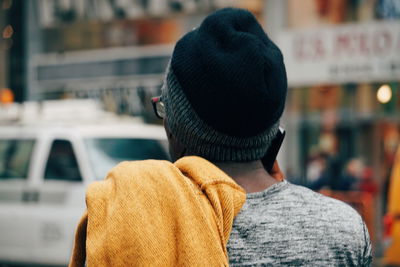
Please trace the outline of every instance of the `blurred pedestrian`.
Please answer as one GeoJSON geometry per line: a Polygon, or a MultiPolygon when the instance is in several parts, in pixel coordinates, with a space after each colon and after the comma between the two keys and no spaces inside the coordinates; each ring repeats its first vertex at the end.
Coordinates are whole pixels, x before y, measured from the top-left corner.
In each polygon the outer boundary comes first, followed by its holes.
{"type": "Polygon", "coordinates": [[[311,154],[307,162],[306,174],[307,182],[308,185],[314,184],[317,181],[323,176],[326,171],[327,168],[328,156],[327,154],[317,150],[314,150],[311,154]]]}
{"type": "Polygon", "coordinates": [[[348,191],[357,191],[360,189],[360,185],[362,180],[362,176],[364,168],[364,165],[361,159],[357,158],[352,158],[346,163],[345,168],[342,175],[338,178],[337,187],[333,190],[348,191]]]}
{"type": "Polygon", "coordinates": [[[283,57],[278,47],[271,41],[253,15],[246,10],[226,8],[209,15],[198,28],[192,30],[177,42],[166,74],[161,96],[153,100],[157,115],[163,119],[169,142],[171,155],[175,163],[155,161],[125,162],[113,169],[105,181],[89,186],[87,198],[88,211],[78,229],[71,267],[87,260],[88,266],[225,266],[230,265],[241,266],[370,266],[371,254],[368,232],[360,216],[346,204],[323,196],[303,187],[294,185],[284,180],[275,158],[282,136],[279,125],[286,98],[287,82],[283,57]]]}
{"type": "Polygon", "coordinates": [[[340,157],[335,155],[328,158],[326,158],[326,166],[320,174],[319,178],[309,183],[308,186],[311,190],[318,191],[323,189],[334,190],[340,190],[342,174],[343,165],[342,161],[340,157]]]}

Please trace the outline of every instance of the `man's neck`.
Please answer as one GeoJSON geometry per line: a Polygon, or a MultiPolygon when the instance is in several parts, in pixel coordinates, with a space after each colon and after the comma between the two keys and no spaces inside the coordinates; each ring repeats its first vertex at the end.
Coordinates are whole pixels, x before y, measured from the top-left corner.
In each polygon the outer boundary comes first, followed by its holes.
{"type": "Polygon", "coordinates": [[[252,162],[239,163],[235,162],[215,162],[213,163],[222,170],[228,175],[248,193],[259,192],[264,190],[274,184],[279,182],[267,173],[261,161],[254,161],[252,162]]]}

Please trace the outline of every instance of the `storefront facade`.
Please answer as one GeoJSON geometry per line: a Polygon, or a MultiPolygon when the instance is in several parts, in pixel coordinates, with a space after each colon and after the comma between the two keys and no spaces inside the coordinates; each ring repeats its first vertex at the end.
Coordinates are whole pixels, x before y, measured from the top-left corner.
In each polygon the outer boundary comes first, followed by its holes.
{"type": "MultiPolygon", "coordinates": [[[[372,166],[378,166],[373,141],[385,140],[383,136],[395,134],[386,132],[393,128],[399,123],[400,106],[399,95],[400,59],[400,23],[392,22],[378,22],[366,24],[359,24],[331,27],[320,27],[316,29],[287,31],[282,33],[279,37],[278,42],[284,54],[290,88],[286,116],[288,124],[296,124],[296,128],[301,129],[299,137],[301,141],[299,145],[292,145],[299,148],[298,155],[301,160],[296,160],[287,166],[290,169],[303,169],[297,162],[304,166],[311,152],[322,152],[333,155],[339,153],[342,158],[349,159],[359,155],[364,155],[366,163],[372,166]],[[387,125],[375,129],[376,124],[387,125]],[[368,142],[364,145],[363,139],[368,142]]],[[[306,170],[302,171],[298,176],[304,177],[306,170]]],[[[390,143],[397,143],[394,139],[390,143]]]]}
{"type": "Polygon", "coordinates": [[[287,130],[285,149],[281,157],[288,175],[288,179],[316,190],[332,190],[336,192],[361,192],[372,196],[372,200],[364,209],[369,211],[368,225],[373,239],[377,256],[383,256],[384,247],[381,241],[383,228],[382,220],[386,207],[386,200],[390,173],[396,149],[400,142],[400,21],[395,7],[388,13],[387,8],[391,1],[358,1],[361,6],[354,6],[344,1],[319,1],[307,0],[302,3],[302,8],[297,1],[287,1],[288,22],[285,28],[278,34],[276,39],[283,52],[288,75],[289,87],[286,111],[282,122],[287,130]],[[294,12],[294,8],[307,10],[294,12]],[[392,19],[382,19],[385,14],[392,19]]]}

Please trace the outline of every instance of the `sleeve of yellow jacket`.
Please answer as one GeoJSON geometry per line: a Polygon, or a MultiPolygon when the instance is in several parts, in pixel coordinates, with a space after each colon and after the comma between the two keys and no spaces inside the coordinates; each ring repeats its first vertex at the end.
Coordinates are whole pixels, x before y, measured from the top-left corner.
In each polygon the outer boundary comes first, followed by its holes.
{"type": "Polygon", "coordinates": [[[209,162],[199,157],[185,157],[173,164],[169,162],[152,160],[131,162],[124,162],[113,168],[105,180],[90,185],[86,193],[87,211],[78,226],[70,266],[83,266],[86,261],[87,266],[229,266],[226,248],[234,218],[240,210],[246,198],[244,190],[222,171],[209,162]]]}

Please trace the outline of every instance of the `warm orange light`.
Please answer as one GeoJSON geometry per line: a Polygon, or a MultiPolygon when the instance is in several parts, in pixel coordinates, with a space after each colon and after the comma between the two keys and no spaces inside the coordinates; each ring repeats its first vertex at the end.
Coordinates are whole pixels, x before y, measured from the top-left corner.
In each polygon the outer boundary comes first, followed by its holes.
{"type": "Polygon", "coordinates": [[[377,98],[380,103],[385,104],[389,102],[391,100],[392,96],[392,91],[389,85],[385,84],[378,89],[377,94],[377,98]]]}
{"type": "Polygon", "coordinates": [[[0,89],[0,103],[7,104],[12,103],[14,100],[14,96],[13,92],[10,89],[6,88],[2,88],[4,89],[0,89]]]}
{"type": "Polygon", "coordinates": [[[9,9],[12,5],[12,0],[4,0],[2,4],[2,8],[5,10],[9,9]]]}
{"type": "Polygon", "coordinates": [[[2,35],[4,39],[8,39],[11,38],[14,32],[14,31],[11,25],[8,25],[4,28],[3,33],[2,35]]]}

